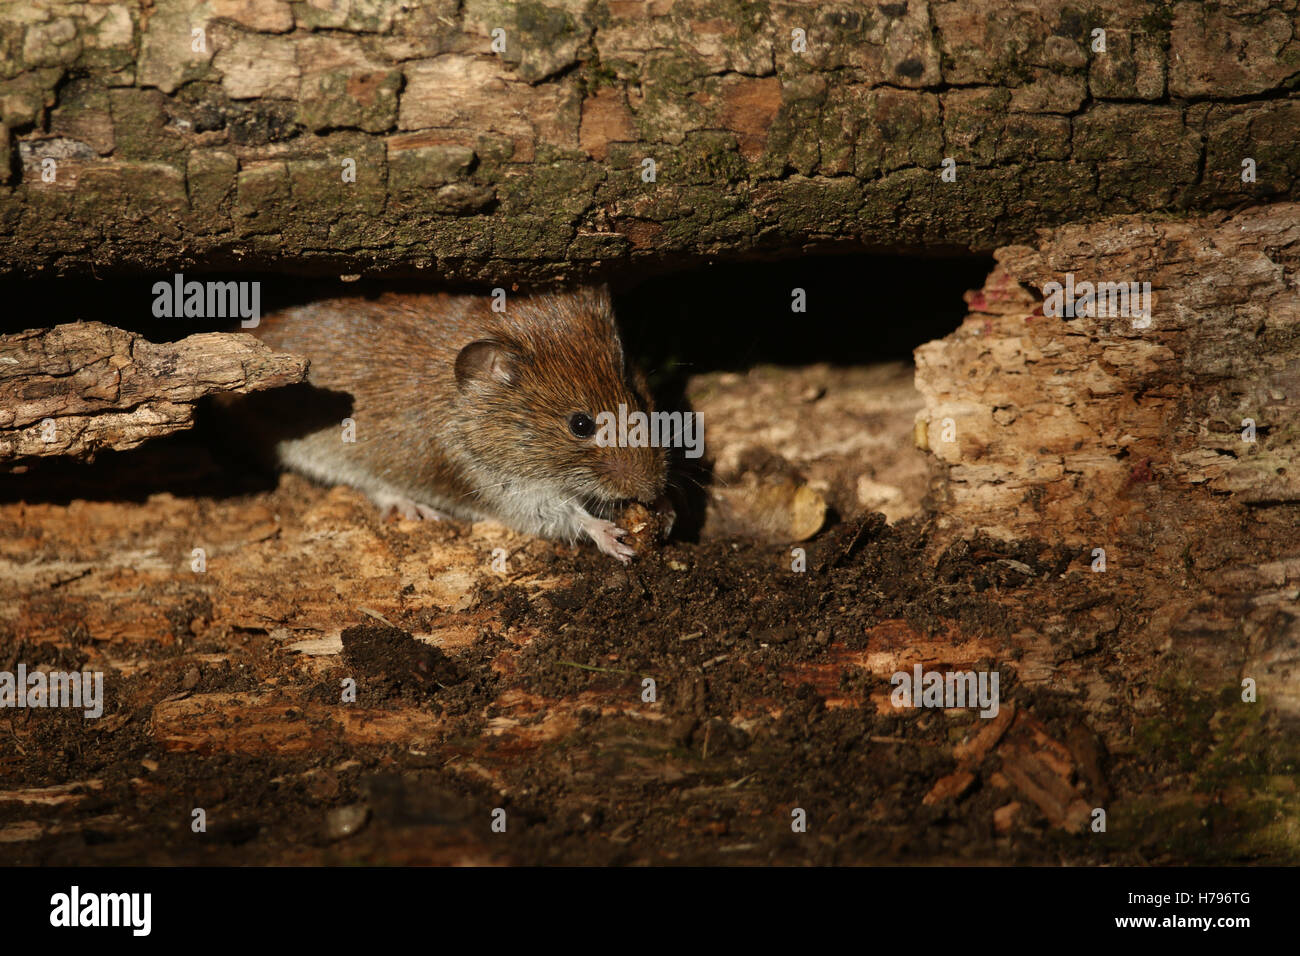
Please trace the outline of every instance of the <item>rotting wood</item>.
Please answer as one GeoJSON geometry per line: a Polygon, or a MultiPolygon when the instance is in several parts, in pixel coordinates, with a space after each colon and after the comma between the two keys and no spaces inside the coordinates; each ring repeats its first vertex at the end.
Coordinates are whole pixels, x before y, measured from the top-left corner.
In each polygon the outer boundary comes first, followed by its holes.
{"type": "Polygon", "coordinates": [[[1189,656],[1186,680],[1216,682],[1257,680],[1273,706],[1300,716],[1300,542],[1290,530],[1290,516],[1300,498],[1300,289],[1300,205],[1285,203],[1181,221],[1120,218],[1095,226],[1065,226],[1045,234],[1035,245],[1003,248],[984,288],[967,294],[970,313],[957,332],[917,349],[917,385],[926,403],[917,417],[917,441],[940,465],[928,504],[950,536],[984,531],[1003,538],[1036,537],[1075,549],[1099,576],[1115,576],[1109,595],[1080,595],[1088,603],[1055,611],[1022,637],[1022,679],[1057,679],[1072,657],[1103,648],[1122,623],[1110,601],[1134,588],[1153,599],[1149,629],[1189,656]],[[1152,283],[1151,324],[1126,316],[1045,317],[1043,290],[1049,282],[1063,283],[1068,272],[1080,282],[1152,283]]]}
{"type": "MultiPolygon", "coordinates": [[[[937,442],[944,411],[956,418],[959,458],[939,458],[936,548],[981,529],[1071,547],[1079,554],[1062,584],[1027,555],[972,543],[972,568],[1034,585],[989,594],[1015,624],[1004,643],[977,626],[872,619],[819,635],[772,627],[718,648],[718,633],[692,626],[691,609],[669,608],[673,653],[699,685],[669,707],[640,701],[636,676],[617,653],[581,662],[594,683],[573,695],[517,684],[525,656],[564,637],[512,624],[507,603],[481,599],[508,581],[536,608],[574,581],[564,549],[489,525],[382,523],[356,491],[315,488],[290,475],[271,491],[242,497],[179,497],[162,482],[143,507],[129,500],[11,501],[0,506],[0,633],[26,657],[45,646],[112,675],[112,714],[91,731],[104,746],[139,734],[158,766],[130,770],[139,780],[164,779],[191,753],[287,764],[327,753],[330,771],[355,782],[357,761],[376,774],[380,757],[436,768],[442,779],[503,794],[547,783],[529,770],[544,765],[578,805],[603,805],[611,787],[672,787],[667,804],[618,804],[636,817],[604,825],[633,846],[657,814],[678,814],[674,801],[716,790],[710,766],[724,767],[726,782],[748,777],[755,754],[725,749],[736,734],[759,733],[816,699],[820,735],[864,712],[891,721],[888,731],[849,739],[847,753],[867,752],[872,773],[888,773],[917,753],[948,756],[921,781],[934,811],[960,818],[990,790],[1006,790],[992,824],[1022,839],[1043,825],[1078,834],[1100,806],[1116,830],[1162,827],[1172,815],[1144,816],[1140,800],[1165,800],[1185,811],[1199,799],[1246,779],[1229,759],[1207,760],[1194,778],[1137,795],[1107,778],[1107,761],[1148,753],[1133,727],[1174,722],[1173,754],[1202,745],[1267,754],[1287,743],[1269,720],[1295,714],[1296,531],[1286,487],[1252,462],[1290,460],[1294,432],[1283,426],[1261,428],[1253,449],[1192,481],[1206,433],[1194,421],[1225,381],[1282,389],[1285,408],[1295,312],[1288,299],[1294,210],[1281,205],[1143,229],[1122,218],[1088,230],[1090,260],[1070,229],[1045,236],[1036,248],[1007,249],[962,329],[921,351],[921,419],[937,442]],[[486,654],[480,727],[468,740],[414,701],[340,711],[338,678],[353,672],[338,634],[377,616],[454,655],[486,654]],[[1044,318],[1032,289],[1066,269],[1159,274],[1181,258],[1186,270],[1217,275],[1221,293],[1159,283],[1149,337],[1175,358],[1152,365],[1108,361],[1105,348],[1133,355],[1132,323],[1044,318]],[[1099,423],[1116,414],[1150,460],[1139,482],[1111,444],[1086,461],[1093,472],[1049,490],[1039,511],[1002,489],[1019,456],[1048,441],[1060,410],[1099,423]],[[991,722],[890,706],[888,675],[919,662],[927,668],[1000,669],[1017,694],[991,722]],[[708,685],[725,694],[727,669],[809,640],[820,649],[778,667],[768,691],[731,704],[709,703],[708,685]],[[1220,706],[1210,727],[1158,689],[1171,680],[1180,702],[1234,688],[1245,675],[1257,680],[1265,710],[1220,706]],[[1094,495],[1093,486],[1115,488],[1110,509],[1093,512],[1069,507],[1069,495],[1094,495]],[[1037,692],[1072,703],[1066,725],[1035,715],[1037,692]],[[1001,416],[1003,388],[1019,396],[1050,393],[1001,416]],[[1107,549],[1106,573],[1088,572],[1094,539],[1107,549]],[[1087,399],[1068,404],[1050,401],[1057,380],[1087,399]],[[1050,263],[1025,272],[1028,291],[1008,271],[1008,262],[1050,263]],[[1159,388],[1187,397],[1172,417],[1159,388]],[[509,574],[493,570],[493,548],[509,554],[509,574]],[[1233,254],[1197,259],[1199,241],[1233,254]],[[1056,586],[1056,600],[1033,604],[1036,589],[1056,586]],[[206,549],[206,572],[192,570],[193,548],[206,549]],[[964,374],[939,377],[937,367],[963,361],[964,374]],[[1086,377],[1103,368],[1117,393],[1086,377]],[[1238,468],[1271,490],[1256,495],[1238,468]],[[1254,317],[1261,332],[1253,338],[1239,323],[1254,317]]],[[[870,381],[815,368],[747,378],[754,394],[794,394],[825,386],[818,431],[803,403],[762,400],[770,431],[749,431],[742,379],[723,375],[703,389],[731,478],[743,478],[746,441],[772,445],[828,487],[857,488],[856,474],[914,476],[913,450],[862,441],[859,420],[830,410],[870,407],[902,397],[892,376],[870,381]]],[[[52,836],[94,825],[71,802],[10,817],[3,837],[38,854],[52,836]]],[[[849,524],[844,538],[809,543],[811,575],[830,575],[870,556],[887,529],[849,524]]],[[[769,812],[786,780],[761,777],[730,793],[752,813],[769,812]]],[[[1283,828],[1246,835],[1271,860],[1295,852],[1283,828]]],[[[612,587],[635,605],[647,592],[619,584],[640,569],[595,572],[592,588],[612,587]]],[[[0,768],[39,755],[31,724],[20,726],[0,768]]],[[[1289,796],[1266,789],[1244,809],[1291,816],[1289,796]]],[[[675,550],[676,575],[710,552],[708,544],[675,550]]],[[[134,816],[123,831],[156,841],[147,818],[134,816]]],[[[739,845],[765,847],[761,816],[751,832],[739,845]]],[[[770,560],[785,575],[789,557],[778,545],[770,560]]],[[[11,791],[60,782],[45,779],[6,786],[11,791]]],[[[858,814],[895,810],[888,801],[858,814]]]]}
{"type": "Polygon", "coordinates": [[[195,404],[202,396],[219,393],[242,393],[300,382],[305,376],[307,361],[289,354],[274,352],[247,334],[200,333],[173,343],[153,343],[136,334],[91,321],[0,336],[0,460],[60,455],[87,457],[100,450],[126,450],[149,440],[191,427],[195,404]]]}

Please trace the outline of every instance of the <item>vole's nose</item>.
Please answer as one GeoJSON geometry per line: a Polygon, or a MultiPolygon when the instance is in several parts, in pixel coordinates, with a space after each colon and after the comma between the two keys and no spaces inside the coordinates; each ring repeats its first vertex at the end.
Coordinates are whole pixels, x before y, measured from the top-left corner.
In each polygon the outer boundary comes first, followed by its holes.
{"type": "Polygon", "coordinates": [[[662,492],[664,487],[664,466],[662,456],[654,449],[638,449],[642,454],[626,454],[617,456],[606,464],[606,475],[609,482],[615,489],[619,498],[650,502],[662,492]]]}

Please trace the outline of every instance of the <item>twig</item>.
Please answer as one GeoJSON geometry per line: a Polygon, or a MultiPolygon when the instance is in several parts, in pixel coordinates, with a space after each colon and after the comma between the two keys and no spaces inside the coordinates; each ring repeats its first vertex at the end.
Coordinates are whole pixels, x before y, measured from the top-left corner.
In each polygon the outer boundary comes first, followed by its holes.
{"type": "Polygon", "coordinates": [[[397,629],[395,625],[394,625],[379,613],[367,607],[359,606],[358,610],[363,613],[382,622],[391,628],[397,629]]]}
{"type": "Polygon", "coordinates": [[[630,676],[636,676],[635,672],[623,669],[607,668],[567,661],[556,662],[563,665],[596,672],[622,674],[630,676]]]}

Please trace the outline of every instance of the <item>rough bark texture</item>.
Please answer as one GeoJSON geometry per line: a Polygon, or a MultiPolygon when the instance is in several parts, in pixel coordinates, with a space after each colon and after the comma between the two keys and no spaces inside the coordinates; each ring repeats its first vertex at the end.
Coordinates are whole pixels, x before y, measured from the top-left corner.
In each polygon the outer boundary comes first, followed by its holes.
{"type": "Polygon", "coordinates": [[[998,265],[983,289],[966,295],[971,312],[958,332],[917,349],[918,386],[927,400],[918,437],[946,467],[939,499],[945,517],[1007,534],[1035,534],[1051,527],[1077,543],[1145,510],[1144,504],[1125,505],[1132,491],[1152,484],[1167,491],[1198,489],[1253,505],[1300,503],[1300,475],[1293,466],[1300,457],[1300,298],[1300,204],[1278,205],[1188,221],[1155,223],[1138,217],[1055,230],[1036,244],[998,250],[998,265]],[[1149,328],[1131,317],[1082,315],[1068,319],[1045,317],[1043,287],[1072,273],[1078,283],[1149,281],[1153,291],[1149,328]],[[944,418],[954,421],[953,441],[940,438],[944,418]]]}
{"type": "Polygon", "coordinates": [[[1257,679],[1269,704],[1300,716],[1300,544],[1294,521],[1300,499],[1300,205],[1280,205],[1182,222],[1120,219],[1095,227],[1063,226],[1035,245],[1005,248],[985,287],[966,296],[971,312],[958,332],[917,349],[917,384],[926,401],[918,420],[918,442],[943,463],[929,502],[951,534],[981,530],[1010,539],[1027,535],[1065,542],[1085,554],[1105,550],[1105,573],[1148,596],[1153,630],[1189,656],[1189,669],[1201,680],[1257,679]],[[1069,273],[1081,281],[1151,281],[1153,297],[1149,328],[1137,328],[1130,317],[1045,317],[1042,288],[1069,273]]]}
{"type": "Polygon", "coordinates": [[[224,392],[244,393],[303,381],[308,363],[298,357],[273,351],[249,335],[197,334],[175,343],[153,344],[138,335],[91,321],[0,337],[0,460],[56,455],[87,457],[98,451],[131,449],[148,440],[191,427],[195,403],[205,395],[224,392]]]}
{"type": "Polygon", "coordinates": [[[1031,239],[1035,228],[1125,212],[1154,213],[1294,197],[1300,120],[1297,3],[1100,3],[1030,0],[990,8],[984,0],[868,4],[699,0],[400,3],[396,0],[161,0],[156,4],[23,2],[0,3],[0,177],[0,269],[13,274],[206,268],[410,273],[492,281],[576,278],[666,256],[706,256],[794,250],[825,242],[888,248],[993,247],[1031,239]],[[945,157],[957,163],[956,183],[939,178],[945,157]],[[656,182],[641,179],[646,158],[656,161],[656,182]],[[795,30],[806,31],[807,52],[792,50],[795,30]],[[1095,28],[1106,30],[1106,52],[1093,50],[1095,28]],[[1246,159],[1255,162],[1256,182],[1241,180],[1246,159]],[[490,48],[495,29],[504,30],[504,53],[490,48]],[[355,162],[355,182],[342,181],[348,160],[355,162]]]}

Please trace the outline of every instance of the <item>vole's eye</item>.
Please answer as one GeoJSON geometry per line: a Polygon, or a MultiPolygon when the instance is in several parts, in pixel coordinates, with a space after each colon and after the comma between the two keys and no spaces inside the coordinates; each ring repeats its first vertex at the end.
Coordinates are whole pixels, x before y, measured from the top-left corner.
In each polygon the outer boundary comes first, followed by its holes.
{"type": "Polygon", "coordinates": [[[588,438],[595,434],[596,428],[595,422],[588,414],[581,412],[575,412],[569,416],[568,423],[571,433],[575,436],[581,438],[588,438]]]}

